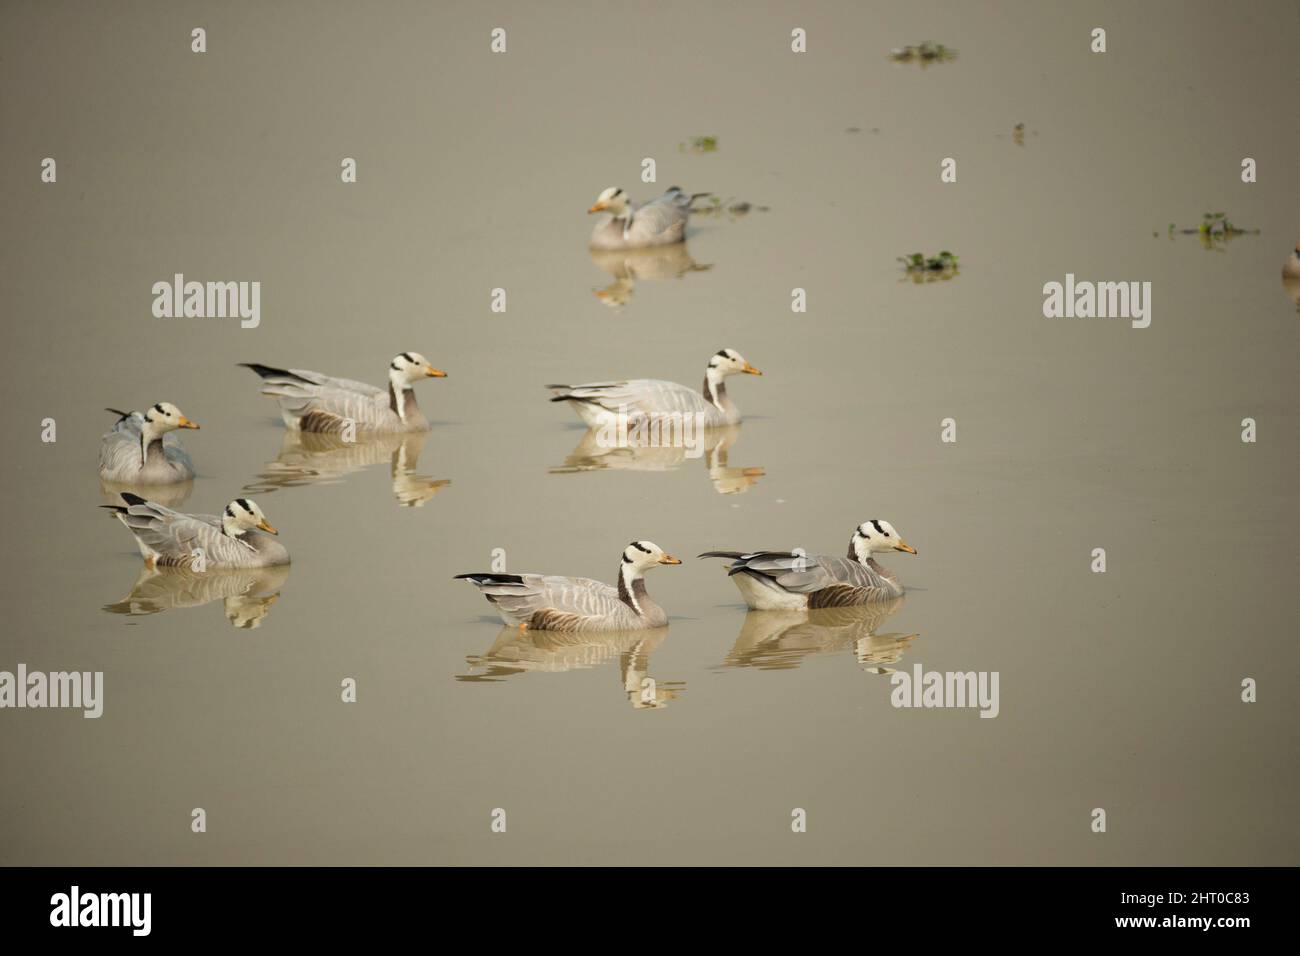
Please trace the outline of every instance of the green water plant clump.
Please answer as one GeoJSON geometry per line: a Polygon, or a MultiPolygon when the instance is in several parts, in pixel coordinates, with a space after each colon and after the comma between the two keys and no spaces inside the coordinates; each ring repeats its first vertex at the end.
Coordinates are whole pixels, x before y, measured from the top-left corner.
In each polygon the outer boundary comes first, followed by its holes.
{"type": "Polygon", "coordinates": [[[941,44],[928,40],[918,45],[911,45],[901,48],[896,48],[890,51],[890,59],[897,63],[918,63],[923,67],[933,63],[950,61],[956,58],[958,51],[941,44]]]}
{"type": "Polygon", "coordinates": [[[1198,226],[1179,229],[1173,222],[1168,225],[1168,235],[1172,238],[1176,232],[1185,235],[1197,235],[1208,248],[1216,242],[1226,241],[1241,235],[1259,234],[1260,229],[1246,229],[1236,226],[1224,212],[1205,212],[1198,226]]]}
{"type": "Polygon", "coordinates": [[[928,257],[921,253],[914,253],[909,256],[901,256],[897,259],[904,264],[906,270],[910,272],[919,271],[937,272],[947,269],[955,269],[958,264],[957,256],[946,250],[935,256],[928,257]]]}
{"type": "Polygon", "coordinates": [[[898,261],[903,264],[905,274],[916,283],[947,280],[958,274],[958,257],[945,249],[933,257],[915,251],[912,255],[896,257],[898,261]]]}
{"type": "Polygon", "coordinates": [[[691,208],[692,214],[702,216],[720,216],[727,213],[734,219],[748,214],[753,211],[768,212],[770,207],[746,201],[729,198],[725,200],[718,196],[712,194],[707,200],[705,205],[691,208]]]}
{"type": "Polygon", "coordinates": [[[690,138],[685,142],[679,144],[679,151],[685,152],[708,153],[717,151],[718,145],[718,141],[716,136],[696,136],[690,138]]]}

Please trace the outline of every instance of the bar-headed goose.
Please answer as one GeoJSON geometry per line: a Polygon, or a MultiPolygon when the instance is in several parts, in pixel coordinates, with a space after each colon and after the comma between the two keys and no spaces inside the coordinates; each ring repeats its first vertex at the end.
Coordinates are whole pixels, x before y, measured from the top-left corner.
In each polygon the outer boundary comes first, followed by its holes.
{"type": "Polygon", "coordinates": [[[433,367],[420,353],[403,352],[393,358],[389,367],[387,390],[353,380],[333,377],[307,370],[274,368],[256,363],[240,363],[263,378],[261,393],[278,399],[285,424],[291,428],[312,432],[341,433],[351,421],[357,430],[378,433],[424,431],[430,424],[418,407],[413,390],[414,383],[423,379],[446,377],[446,373],[433,367]]]}
{"type": "Polygon", "coordinates": [[[621,188],[609,187],[602,191],[587,213],[608,212],[611,218],[601,220],[593,230],[590,241],[591,248],[601,250],[634,248],[669,244],[683,241],[692,201],[709,193],[687,195],[678,187],[673,186],[660,197],[639,205],[632,203],[621,188]]]}
{"type": "Polygon", "coordinates": [[[472,582],[495,608],[507,625],[544,630],[571,631],[603,631],[647,629],[667,626],[667,614],[647,594],[643,577],[645,571],[658,565],[678,565],[680,560],[665,553],[659,546],[647,541],[634,541],[623,550],[616,587],[591,579],[534,574],[470,573],[455,576],[472,582]]]}
{"type": "Polygon", "coordinates": [[[874,560],[871,554],[898,551],[916,555],[916,550],[906,543],[889,522],[873,518],[855,529],[845,558],[821,555],[807,555],[786,551],[763,551],[747,552],[719,551],[705,552],[699,557],[724,557],[732,560],[728,573],[752,609],[789,609],[851,606],[892,599],[903,594],[904,589],[893,574],[874,560]]]}
{"type": "Polygon", "coordinates": [[[734,374],[763,374],[733,349],[727,348],[710,357],[702,389],[697,391],[676,383],[662,380],[643,379],[574,385],[547,385],[554,393],[552,402],[567,401],[590,428],[618,428],[621,414],[629,424],[640,419],[661,419],[686,415],[701,415],[700,421],[706,427],[719,427],[740,422],[740,413],[727,394],[725,379],[734,374]]]}
{"type": "Polygon", "coordinates": [[[122,492],[123,505],[105,505],[132,533],[147,567],[182,567],[196,570],[265,567],[288,564],[290,560],[288,550],[272,536],[279,533],[267,521],[260,508],[251,499],[239,498],[231,502],[220,516],[187,514],[175,511],[130,493],[122,492]]]}
{"type": "Polygon", "coordinates": [[[161,485],[189,481],[195,474],[192,462],[174,431],[178,429],[198,429],[200,425],[188,419],[174,404],[164,402],[153,405],[143,413],[106,409],[119,417],[112,429],[103,436],[100,447],[99,470],[101,478],[106,481],[134,485],[161,485]]]}

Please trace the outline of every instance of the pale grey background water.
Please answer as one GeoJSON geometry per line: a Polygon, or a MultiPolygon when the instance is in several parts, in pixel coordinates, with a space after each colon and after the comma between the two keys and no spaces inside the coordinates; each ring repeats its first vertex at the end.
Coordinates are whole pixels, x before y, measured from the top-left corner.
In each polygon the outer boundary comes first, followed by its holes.
{"type": "Polygon", "coordinates": [[[0,712],[0,863],[876,863],[1227,864],[1300,862],[1296,614],[1297,314],[1278,277],[1300,224],[1294,70],[1300,20],[1294,3],[1248,4],[369,4],[6,3],[0,10],[0,218],[3,229],[5,630],[0,668],[104,670],[108,692],[102,720],[56,711],[0,712]],[[127,533],[97,511],[96,442],[112,419],[99,409],[172,400],[204,428],[184,436],[201,472],[185,508],[213,512],[268,469],[284,432],[241,360],[291,365],[380,382],[396,351],[421,350],[451,377],[419,386],[420,403],[436,421],[415,470],[448,483],[420,508],[399,507],[386,459],[342,479],[256,494],[296,560],[257,630],[232,629],[218,603],[129,618],[101,610],[128,593],[140,566],[127,533]],[[843,648],[771,668],[723,667],[747,617],[717,565],[688,558],[709,547],[797,547],[841,553],[856,522],[887,517],[921,552],[888,562],[914,590],[880,632],[916,636],[896,666],[1001,672],[1001,715],[892,709],[887,682],[843,648]],[[622,546],[643,536],[689,559],[648,581],[674,619],[647,670],[677,695],[657,711],[630,707],[616,649],[550,656],[597,666],[465,682],[500,632],[477,593],[451,578],[506,548],[510,568],[611,578],[622,546]],[[731,345],[768,373],[732,390],[747,417],[728,464],[765,470],[745,493],[719,495],[700,461],[667,471],[556,473],[582,436],[567,409],[547,403],[543,383],[647,375],[695,383],[710,352],[731,345]],[[592,296],[613,281],[586,253],[587,205],[611,183],[642,197],[673,183],[771,207],[735,221],[698,219],[688,254],[711,270],[636,285],[620,310],[592,296]],[[262,280],[263,324],[150,318],[150,285],[179,271],[194,279],[262,280]],[[1042,318],[1042,285],[1065,276],[1153,282],[1154,323],[1042,318]],[[1164,230],[1219,209],[1260,232],[1216,252],[1164,230]],[[894,256],[944,248],[961,256],[959,277],[924,287],[901,281],[894,256]],[[888,49],[928,38],[959,49],[958,60],[924,69],[889,63],[888,49]],[[717,153],[678,151],[694,135],[716,135],[717,153]],[[487,52],[491,27],[508,28],[508,54],[487,52]],[[658,187],[637,182],[644,156],[658,159],[658,187]],[[1108,28],[1109,53],[1088,52],[1091,27],[1108,28]],[[359,183],[338,182],[342,157],[359,159],[359,183]],[[359,703],[338,702],[342,677],[359,680],[359,703]],[[39,183],[42,157],[58,158],[59,183],[39,183]],[[790,834],[790,808],[808,809],[808,834],[790,834]],[[793,26],[808,29],[809,53],[788,52],[793,26]],[[1258,184],[1238,181],[1242,156],[1259,161],[1258,184]],[[207,27],[209,53],[188,52],[194,25],[207,27]],[[938,163],[957,157],[958,184],[940,184],[938,163]],[[1259,703],[1238,701],[1244,676],[1259,679],[1259,703]],[[508,289],[507,314],[488,312],[491,288],[508,289]],[[793,286],[808,289],[809,313],[790,314],[793,286]],[[939,443],[940,419],[958,420],[958,443],[939,443]],[[1238,440],[1244,416],[1259,420],[1258,444],[1238,440]],[[1108,549],[1109,572],[1089,573],[1092,548],[1108,549]],[[189,833],[194,806],[208,810],[209,833],[189,833]],[[1109,833],[1091,834],[1089,812],[1107,808],[1109,833]],[[38,441],[43,417],[58,419],[57,444],[38,441]],[[489,832],[494,807],[508,810],[508,834],[489,832]]]}

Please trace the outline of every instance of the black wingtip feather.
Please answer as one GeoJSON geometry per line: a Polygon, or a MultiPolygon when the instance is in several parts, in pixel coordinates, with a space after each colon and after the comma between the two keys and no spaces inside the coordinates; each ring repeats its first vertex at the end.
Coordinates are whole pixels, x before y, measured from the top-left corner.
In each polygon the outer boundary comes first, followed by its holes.
{"type": "Polygon", "coordinates": [[[477,584],[485,582],[508,584],[523,584],[522,576],[513,574],[486,572],[460,574],[453,577],[454,580],[467,579],[477,584]]]}
{"type": "Polygon", "coordinates": [[[129,492],[121,492],[120,497],[130,506],[147,504],[147,500],[144,498],[129,492]]]}
{"type": "Polygon", "coordinates": [[[307,384],[314,384],[289,370],[263,365],[259,363],[237,363],[242,367],[251,369],[262,378],[276,377],[281,378],[287,378],[307,384]]]}

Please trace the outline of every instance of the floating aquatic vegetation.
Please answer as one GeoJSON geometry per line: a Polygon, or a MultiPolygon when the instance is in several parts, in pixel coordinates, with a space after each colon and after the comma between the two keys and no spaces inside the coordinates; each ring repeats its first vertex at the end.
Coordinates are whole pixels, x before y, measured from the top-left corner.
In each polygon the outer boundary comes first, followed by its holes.
{"type": "Polygon", "coordinates": [[[693,207],[691,211],[693,215],[702,216],[720,216],[727,213],[732,219],[743,217],[751,212],[765,212],[770,211],[770,207],[749,202],[729,198],[725,200],[715,195],[711,195],[704,206],[697,208],[693,207]]]}
{"type": "Polygon", "coordinates": [[[946,249],[935,256],[928,257],[921,253],[914,253],[909,256],[901,256],[897,258],[904,266],[905,277],[909,277],[917,284],[936,281],[946,281],[959,274],[958,258],[946,249]]]}
{"type": "Polygon", "coordinates": [[[1210,213],[1203,213],[1202,220],[1198,226],[1190,228],[1179,228],[1173,223],[1168,224],[1168,237],[1173,238],[1176,233],[1184,235],[1197,235],[1206,249],[1222,248],[1222,243],[1242,235],[1256,235],[1260,233],[1260,229],[1243,229],[1231,222],[1226,213],[1220,212],[1210,213]]]}
{"type": "Polygon", "coordinates": [[[679,151],[685,152],[704,153],[708,153],[717,151],[718,143],[716,136],[697,136],[691,138],[687,141],[679,144],[679,151]]]}
{"type": "Polygon", "coordinates": [[[924,67],[934,63],[951,61],[957,57],[959,51],[927,40],[919,45],[896,48],[890,51],[889,58],[896,63],[917,63],[924,67]]]}
{"type": "Polygon", "coordinates": [[[1016,123],[1013,129],[1013,141],[1016,145],[1023,146],[1024,144],[1025,123],[1016,123]]]}

